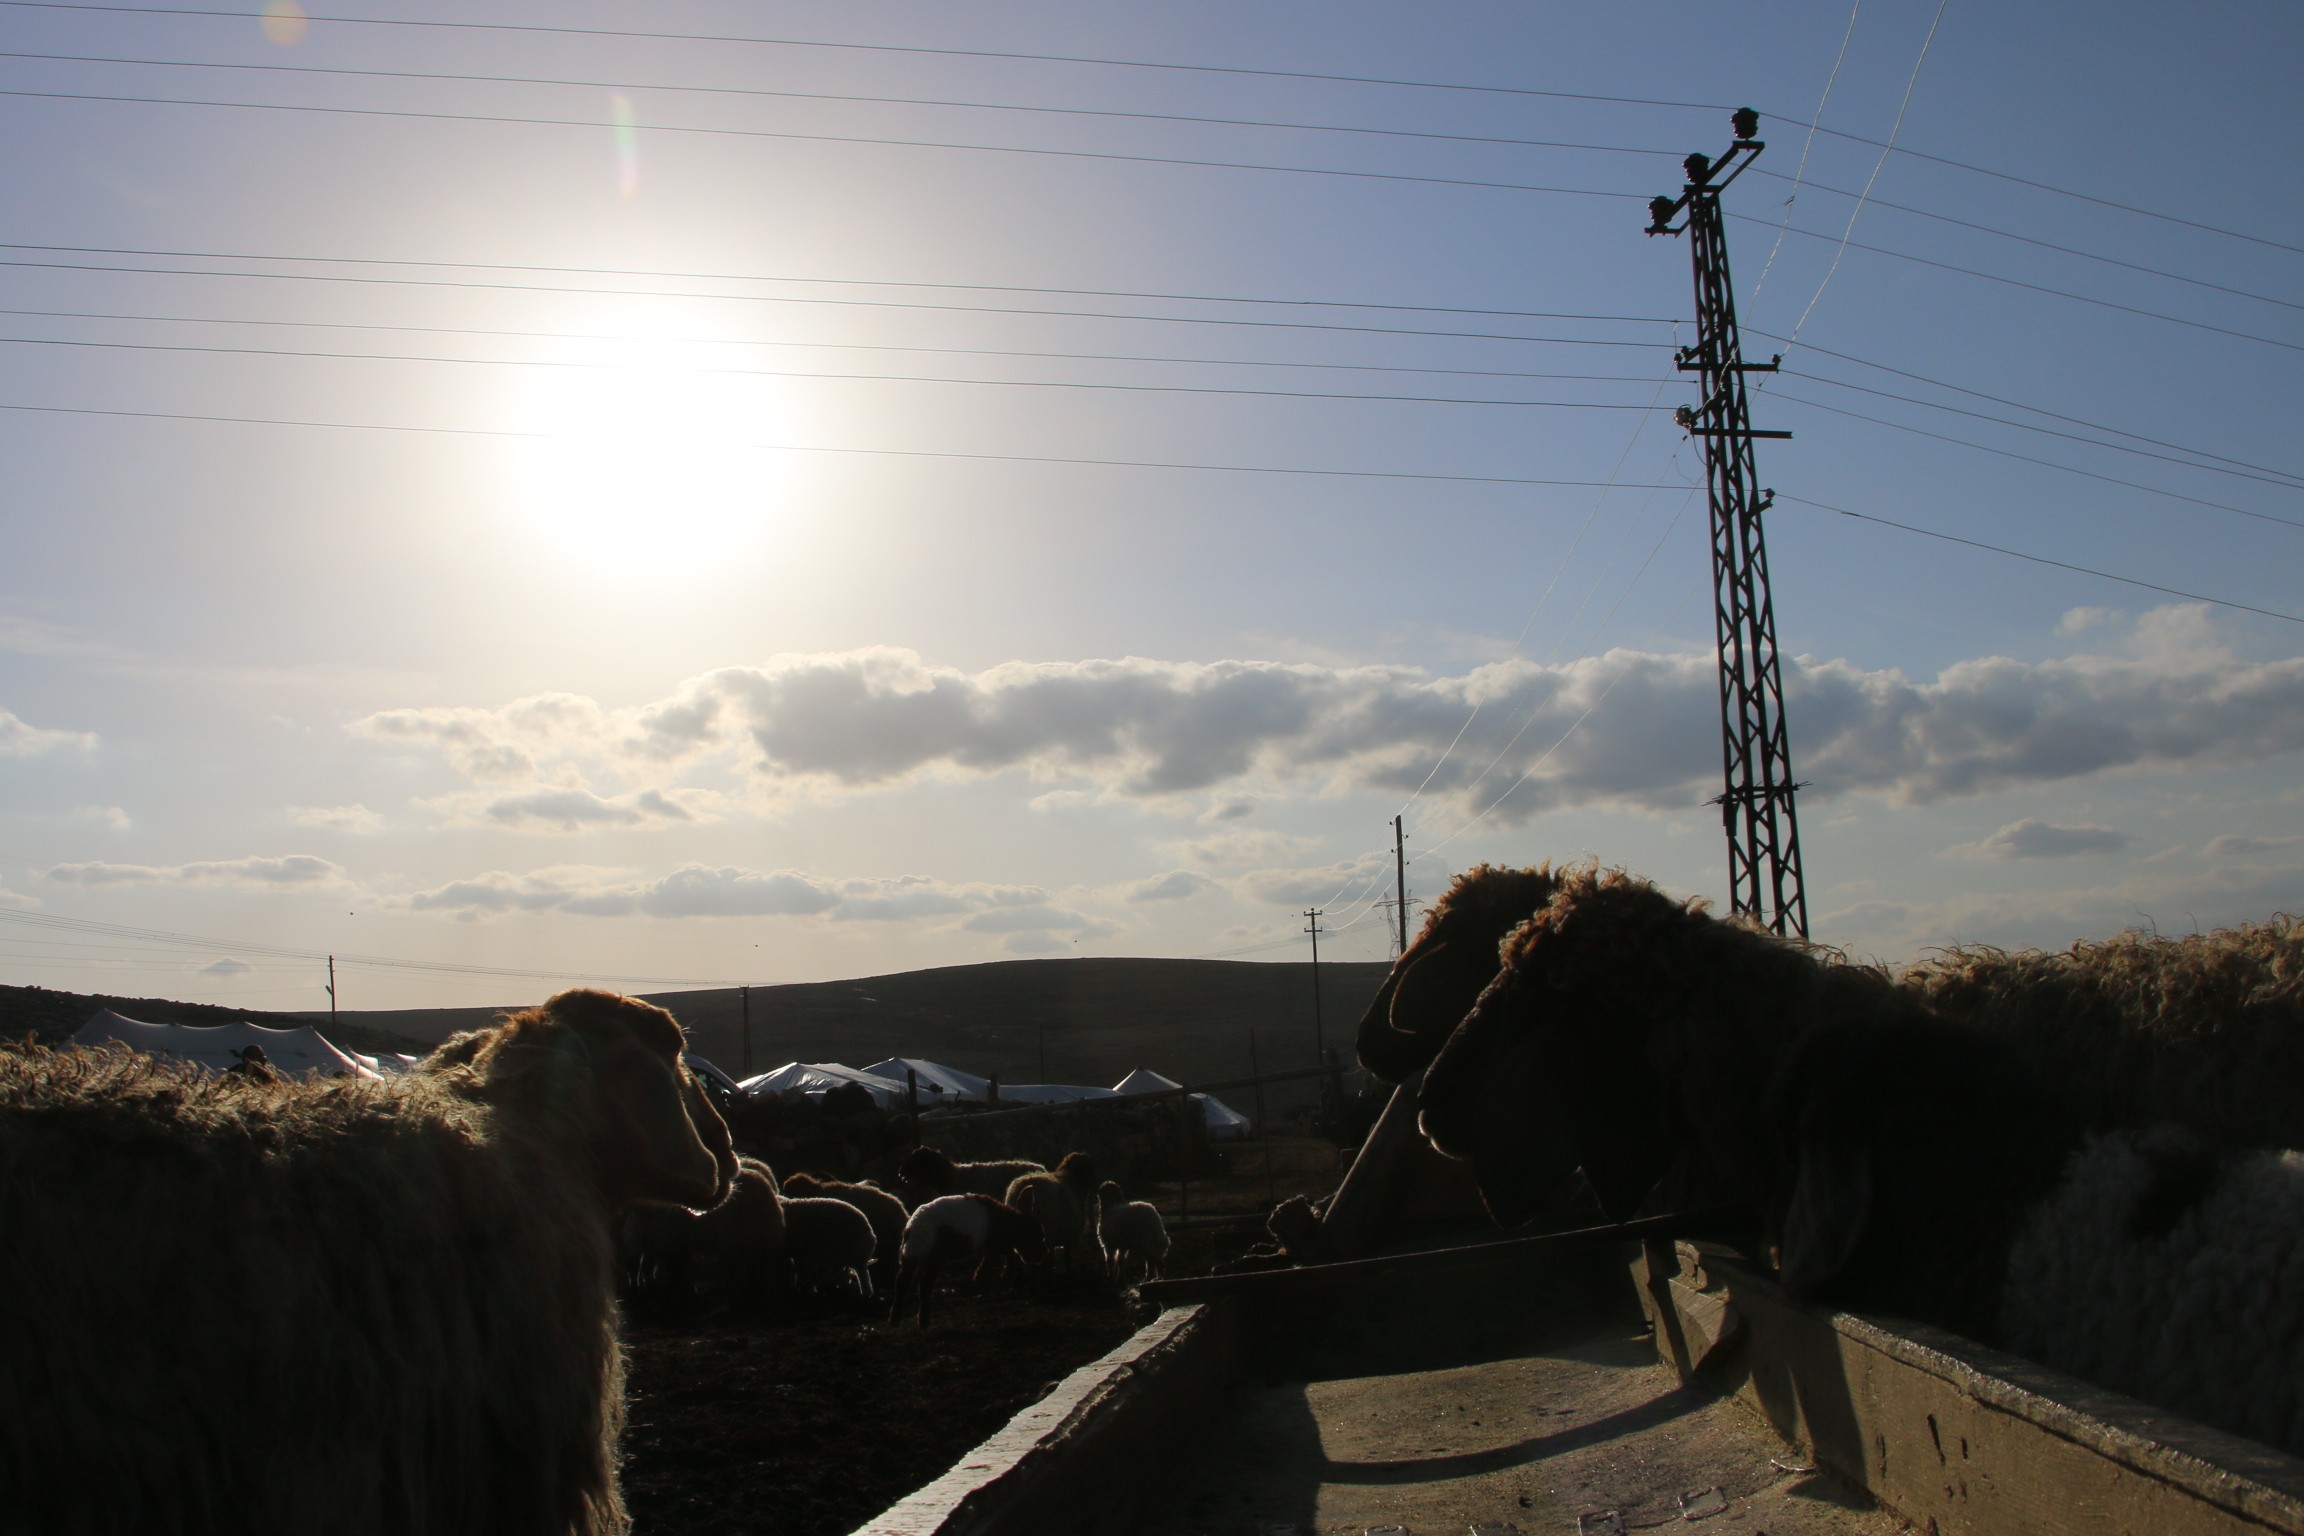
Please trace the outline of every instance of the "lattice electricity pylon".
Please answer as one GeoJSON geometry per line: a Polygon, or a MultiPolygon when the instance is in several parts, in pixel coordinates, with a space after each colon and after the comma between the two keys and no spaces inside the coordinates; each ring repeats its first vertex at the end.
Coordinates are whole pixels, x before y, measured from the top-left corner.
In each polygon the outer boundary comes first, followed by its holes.
{"type": "Polygon", "coordinates": [[[1807,935],[1807,913],[1795,805],[1795,792],[1761,517],[1772,501],[1772,491],[1758,488],[1754,438],[1789,438],[1786,431],[1756,431],[1750,424],[1744,373],[1775,371],[1781,357],[1762,365],[1743,362],[1719,195],[1762,151],[1756,112],[1744,108],[1733,115],[1734,142],[1717,163],[1699,152],[1686,158],[1687,187],[1678,199],[1659,197],[1651,201],[1650,235],[1689,232],[1694,277],[1697,335],[1694,346],[1679,349],[1677,367],[1700,374],[1701,403],[1675,413],[1681,426],[1703,442],[1709,492],[1723,734],[1724,792],[1718,799],[1728,840],[1733,911],[1760,919],[1778,934],[1807,935]]]}

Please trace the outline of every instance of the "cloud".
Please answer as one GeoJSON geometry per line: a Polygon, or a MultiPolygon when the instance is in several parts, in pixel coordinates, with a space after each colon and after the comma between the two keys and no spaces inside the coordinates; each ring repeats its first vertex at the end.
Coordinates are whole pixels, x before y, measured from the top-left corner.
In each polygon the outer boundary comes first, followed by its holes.
{"type": "Polygon", "coordinates": [[[291,806],[286,808],[285,815],[292,824],[313,829],[356,835],[374,835],[382,832],[384,823],[381,815],[358,803],[349,805],[328,807],[291,806]]]}
{"type": "Polygon", "coordinates": [[[2113,852],[2129,845],[2130,837],[2116,828],[2095,824],[2060,826],[2029,817],[2004,825],[1977,844],[1963,845],[1961,851],[1976,857],[2007,860],[2068,857],[2113,852]]]}
{"type": "Polygon", "coordinates": [[[98,744],[98,737],[92,733],[34,727],[6,709],[0,709],[0,757],[26,758],[64,750],[93,750],[98,744]]]}
{"type": "Polygon", "coordinates": [[[1271,829],[1234,828],[1204,838],[1176,841],[1160,845],[1179,858],[1209,868],[1237,868],[1261,863],[1266,864],[1302,854],[1317,846],[1318,839],[1275,831],[1271,829]]]}
{"type": "Polygon", "coordinates": [[[346,871],[330,861],[311,855],[297,854],[280,857],[248,857],[225,861],[203,861],[170,866],[156,866],[95,861],[61,864],[47,871],[46,878],[59,883],[95,887],[146,884],[216,885],[263,889],[346,884],[346,871]]]}
{"type": "Polygon", "coordinates": [[[2304,836],[2293,835],[2270,837],[2236,834],[2225,834],[2212,839],[2202,851],[2210,860],[2251,857],[2304,847],[2304,836]]]}
{"type": "Polygon", "coordinates": [[[1051,907],[1051,893],[1040,888],[976,882],[945,882],[922,876],[833,879],[792,870],[759,871],[691,863],[654,879],[621,869],[579,865],[550,867],[522,874],[496,871],[454,881],[407,897],[409,908],[475,919],[514,913],[554,912],[604,918],[816,917],[835,921],[892,922],[963,918],[961,926],[978,932],[1001,933],[1054,929],[1083,933],[1108,929],[1100,920],[1051,907]]]}
{"type": "MultiPolygon", "coordinates": [[[[569,694],[536,695],[497,709],[387,710],[354,726],[373,739],[428,744],[475,782],[520,781],[560,768],[654,783],[671,764],[713,761],[745,774],[769,798],[865,792],[919,781],[1014,774],[1056,788],[1035,792],[1046,809],[1092,793],[1164,808],[1200,796],[1217,822],[1243,815],[1255,794],[1411,793],[1430,776],[1430,793],[1467,811],[1498,803],[1491,819],[1508,826],[1560,809],[1686,810],[1718,792],[1718,676],[1710,653],[1618,650],[1557,665],[1516,658],[1450,677],[1399,667],[1129,659],[1004,664],[973,673],[931,665],[910,651],[877,648],[719,669],[685,681],[659,702],[619,712],[569,694]]],[[[2121,630],[2109,617],[2088,622],[2100,649],[2038,661],[1993,656],[1955,663],[1930,680],[1814,656],[1783,664],[1796,765],[1812,796],[1863,795],[1909,805],[2121,771],[2240,764],[2304,749],[2304,656],[2247,662],[2234,655],[2202,606],[2154,609],[2121,630]]],[[[512,799],[547,792],[534,782],[512,799]]]]}
{"type": "Polygon", "coordinates": [[[198,974],[218,978],[228,978],[251,973],[254,967],[247,963],[234,958],[227,957],[198,968],[198,974]]]}
{"type": "Polygon", "coordinates": [[[1217,882],[1205,875],[1190,870],[1176,870],[1137,882],[1124,890],[1124,898],[1131,903],[1163,902],[1188,899],[1217,886],[1217,882]]]}
{"type": "Polygon", "coordinates": [[[36,899],[0,886],[0,908],[15,910],[27,910],[36,908],[41,905],[36,899]]]}
{"type": "Polygon", "coordinates": [[[1294,907],[1325,906],[1340,899],[1354,900],[1372,888],[1379,877],[1389,876],[1394,868],[1390,854],[1371,854],[1333,864],[1301,869],[1275,868],[1251,871],[1234,882],[1234,890],[1247,899],[1285,904],[1294,907]]]}
{"type": "Polygon", "coordinates": [[[619,797],[604,797],[581,787],[537,789],[496,797],[478,807],[474,819],[520,831],[570,832],[667,823],[696,823],[717,819],[714,807],[719,798],[704,791],[651,788],[619,797]]]}

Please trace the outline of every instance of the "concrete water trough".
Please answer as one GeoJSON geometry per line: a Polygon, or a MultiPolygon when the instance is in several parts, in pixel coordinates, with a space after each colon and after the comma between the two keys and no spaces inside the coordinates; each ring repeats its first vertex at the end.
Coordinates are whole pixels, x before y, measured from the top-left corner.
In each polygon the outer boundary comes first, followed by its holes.
{"type": "Polygon", "coordinates": [[[1286,1536],[1401,1528],[1410,1533],[1625,1532],[1667,1525],[1762,1533],[2029,1532],[2181,1536],[2304,1531],[2304,1463],[1932,1329],[1799,1307],[1727,1251],[1669,1239],[1669,1222],[1148,1287],[1171,1306],[1112,1353],[1075,1373],[943,1475],[858,1529],[857,1536],[960,1536],[1076,1532],[1099,1536],[1286,1536]]]}

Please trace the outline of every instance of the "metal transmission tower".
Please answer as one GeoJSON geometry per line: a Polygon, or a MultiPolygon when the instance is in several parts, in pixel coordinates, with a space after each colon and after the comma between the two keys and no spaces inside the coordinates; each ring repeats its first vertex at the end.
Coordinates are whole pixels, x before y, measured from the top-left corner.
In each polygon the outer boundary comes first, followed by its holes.
{"type": "Polygon", "coordinates": [[[1758,487],[1754,439],[1790,437],[1790,432],[1752,429],[1743,374],[1775,371],[1780,361],[1743,362],[1719,195],[1763,150],[1756,113],[1747,108],[1732,115],[1734,142],[1717,163],[1699,152],[1686,158],[1688,184],[1679,198],[1653,198],[1648,234],[1690,234],[1698,339],[1678,352],[1677,367],[1699,374],[1701,404],[1677,411],[1678,422],[1703,443],[1708,482],[1723,736],[1724,792],[1719,798],[1729,846],[1733,911],[1763,921],[1777,933],[1807,934],[1807,914],[1794,800],[1795,791],[1761,518],[1773,493],[1758,487]]]}

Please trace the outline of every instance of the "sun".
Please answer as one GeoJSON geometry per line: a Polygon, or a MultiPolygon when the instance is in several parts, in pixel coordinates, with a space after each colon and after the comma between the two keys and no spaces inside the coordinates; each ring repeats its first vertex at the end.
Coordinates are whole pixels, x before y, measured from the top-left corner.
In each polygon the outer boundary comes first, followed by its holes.
{"type": "Polygon", "coordinates": [[[595,333],[558,342],[551,357],[521,372],[519,496],[543,542],[574,559],[624,570],[673,570],[705,567],[766,536],[780,513],[784,487],[778,431],[786,416],[780,380],[766,376],[755,349],[727,342],[658,333],[595,333]]]}

